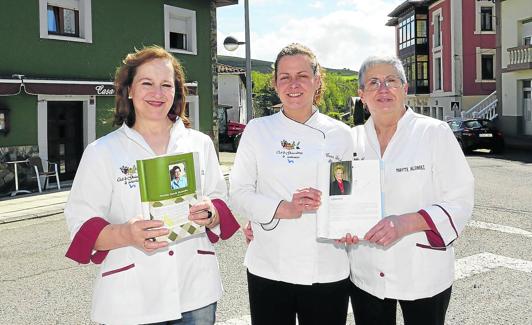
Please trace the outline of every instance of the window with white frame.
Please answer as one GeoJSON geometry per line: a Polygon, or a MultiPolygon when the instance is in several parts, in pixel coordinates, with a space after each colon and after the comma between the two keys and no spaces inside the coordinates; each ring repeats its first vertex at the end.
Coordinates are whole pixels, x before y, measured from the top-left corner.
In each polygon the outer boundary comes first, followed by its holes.
{"type": "Polygon", "coordinates": [[[481,74],[482,80],[493,80],[494,78],[494,60],[494,56],[490,54],[486,54],[488,55],[482,55],[481,58],[481,74]]]}
{"type": "Polygon", "coordinates": [[[441,57],[435,57],[433,62],[433,66],[434,86],[434,90],[442,90],[442,68],[441,61],[442,63],[441,57]]]}
{"type": "Polygon", "coordinates": [[[442,29],[441,31],[442,14],[442,11],[443,10],[439,9],[435,11],[434,11],[432,15],[433,35],[432,34],[433,46],[431,47],[436,48],[441,46],[442,29]]]}
{"type": "Polygon", "coordinates": [[[476,49],[476,82],[495,82],[495,49],[482,49],[478,47],[476,49]]]}
{"type": "Polygon", "coordinates": [[[70,41],[92,43],[92,37],[91,0],[39,0],[39,15],[40,37],[44,39],[52,39],[70,41]]]}
{"type": "Polygon", "coordinates": [[[190,95],[186,97],[185,115],[189,121],[192,128],[199,131],[199,96],[195,95],[190,95]]]}
{"type": "Polygon", "coordinates": [[[521,25],[522,44],[520,45],[531,45],[532,43],[532,19],[528,19],[530,20],[523,21],[521,25]]]}
{"type": "Polygon", "coordinates": [[[475,34],[495,34],[495,6],[494,1],[488,0],[476,0],[475,3],[475,34]]]}
{"type": "Polygon", "coordinates": [[[492,31],[494,30],[493,21],[493,7],[481,7],[480,18],[481,27],[481,31],[492,31]]]}
{"type": "Polygon", "coordinates": [[[164,22],[165,44],[165,48],[169,51],[177,53],[197,54],[196,17],[195,11],[167,5],[164,5],[164,22]]]}

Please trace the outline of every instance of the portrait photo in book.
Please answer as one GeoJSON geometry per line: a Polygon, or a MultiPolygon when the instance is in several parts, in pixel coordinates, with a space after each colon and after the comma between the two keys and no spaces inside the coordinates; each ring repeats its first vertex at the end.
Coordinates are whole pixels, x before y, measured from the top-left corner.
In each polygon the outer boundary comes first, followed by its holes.
{"type": "Polygon", "coordinates": [[[352,186],[352,178],[353,180],[351,161],[344,161],[340,162],[331,164],[330,173],[330,178],[331,180],[329,190],[329,196],[340,195],[350,195],[352,186]]]}
{"type": "Polygon", "coordinates": [[[186,171],[186,165],[183,163],[179,163],[175,164],[171,164],[168,166],[169,170],[170,178],[170,187],[173,191],[174,190],[185,188],[188,186],[186,171]]]}

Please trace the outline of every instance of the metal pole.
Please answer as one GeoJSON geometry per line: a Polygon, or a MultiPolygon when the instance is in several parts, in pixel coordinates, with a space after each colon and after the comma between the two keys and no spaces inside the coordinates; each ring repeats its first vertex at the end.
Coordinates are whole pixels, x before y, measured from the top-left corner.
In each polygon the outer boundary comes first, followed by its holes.
{"type": "Polygon", "coordinates": [[[245,33],[246,55],[246,100],[247,120],[247,124],[253,117],[252,91],[251,55],[250,52],[250,39],[249,16],[249,5],[248,0],[244,0],[245,8],[245,33]]]}

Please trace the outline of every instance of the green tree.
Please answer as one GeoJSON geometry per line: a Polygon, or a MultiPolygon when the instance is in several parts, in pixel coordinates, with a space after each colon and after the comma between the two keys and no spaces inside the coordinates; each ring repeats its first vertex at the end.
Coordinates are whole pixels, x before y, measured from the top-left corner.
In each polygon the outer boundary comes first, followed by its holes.
{"type": "Polygon", "coordinates": [[[275,90],[271,84],[271,73],[262,73],[254,71],[252,72],[253,80],[254,106],[254,116],[257,117],[268,115],[271,113],[269,108],[276,104],[280,103],[280,99],[279,99],[275,90]]]}
{"type": "MultiPolygon", "coordinates": [[[[349,97],[357,96],[358,80],[356,75],[347,76],[336,73],[326,73],[324,80],[326,87],[322,100],[319,106],[320,111],[332,117],[340,120],[341,115],[346,112],[346,104],[349,97]],[[330,113],[339,113],[337,114],[328,114],[330,113]]],[[[262,116],[270,114],[269,108],[281,102],[271,84],[271,73],[263,73],[252,71],[253,81],[254,105],[255,116],[262,116]]]]}

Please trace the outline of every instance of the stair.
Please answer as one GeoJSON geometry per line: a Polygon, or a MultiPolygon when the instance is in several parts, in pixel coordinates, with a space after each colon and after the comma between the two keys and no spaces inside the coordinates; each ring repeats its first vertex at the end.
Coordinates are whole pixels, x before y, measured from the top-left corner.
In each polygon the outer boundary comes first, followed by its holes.
{"type": "Polygon", "coordinates": [[[493,120],[497,117],[496,109],[498,101],[496,94],[496,91],[495,91],[489,95],[481,101],[468,110],[461,113],[462,119],[473,118],[483,118],[493,120]]]}

